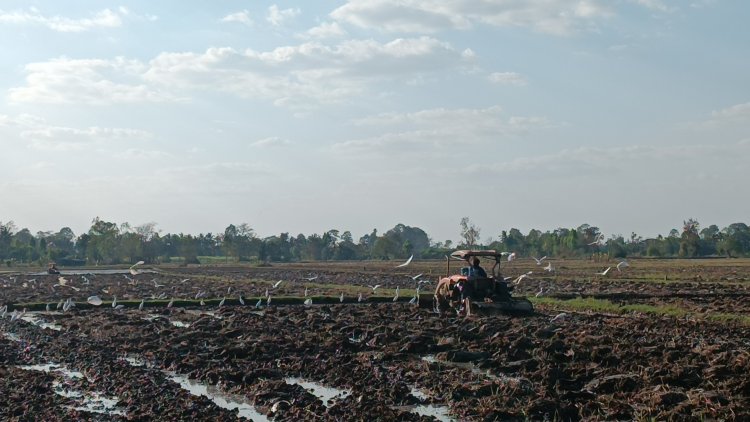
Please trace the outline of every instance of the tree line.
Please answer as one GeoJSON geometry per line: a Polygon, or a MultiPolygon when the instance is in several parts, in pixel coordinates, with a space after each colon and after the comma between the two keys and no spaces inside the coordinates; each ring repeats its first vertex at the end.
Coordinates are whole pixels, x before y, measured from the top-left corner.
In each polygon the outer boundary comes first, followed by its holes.
{"type": "Polygon", "coordinates": [[[134,226],[106,221],[96,217],[87,232],[77,236],[67,226],[56,232],[32,232],[26,228],[18,230],[12,221],[0,224],[0,261],[9,266],[20,264],[44,264],[51,261],[63,266],[126,264],[143,260],[150,264],[167,263],[178,257],[182,263],[199,263],[209,257],[230,262],[253,262],[257,263],[344,260],[392,259],[413,256],[425,259],[441,258],[455,249],[470,248],[513,251],[522,256],[546,256],[564,258],[606,256],[615,258],[634,257],[690,257],[715,256],[739,257],[750,255],[750,229],[745,223],[735,223],[721,229],[714,224],[702,229],[695,219],[684,220],[682,230],[672,229],[668,235],[645,239],[633,233],[628,237],[613,235],[606,240],[598,227],[583,224],[576,228],[561,228],[544,232],[534,229],[525,234],[515,228],[504,230],[494,239],[480,240],[481,230],[466,216],[460,222],[461,241],[455,245],[450,240],[434,242],[423,229],[399,224],[380,235],[376,229],[355,240],[350,232],[332,229],[320,234],[294,236],[287,233],[260,238],[247,223],[229,225],[222,233],[178,234],[162,234],[155,222],[134,226]]]}

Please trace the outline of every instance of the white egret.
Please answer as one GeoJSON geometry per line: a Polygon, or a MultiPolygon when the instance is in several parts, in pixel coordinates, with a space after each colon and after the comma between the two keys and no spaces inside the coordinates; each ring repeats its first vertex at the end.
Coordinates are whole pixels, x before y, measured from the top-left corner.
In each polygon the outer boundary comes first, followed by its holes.
{"type": "Polygon", "coordinates": [[[618,272],[622,272],[621,269],[621,268],[628,267],[630,266],[628,262],[626,261],[622,261],[618,263],[616,267],[618,271],[618,272]]]}
{"type": "Polygon", "coordinates": [[[141,310],[142,310],[145,304],[145,299],[142,299],[142,300],[139,305],[138,309],[141,310]]]}
{"type": "Polygon", "coordinates": [[[550,272],[550,273],[554,271],[554,267],[553,267],[551,262],[548,262],[547,266],[544,267],[544,270],[550,272]]]}
{"type": "Polygon", "coordinates": [[[307,277],[306,280],[311,281],[312,281],[318,278],[319,276],[317,275],[315,276],[307,277]]]}
{"type": "Polygon", "coordinates": [[[223,307],[226,299],[226,297],[223,297],[221,301],[220,301],[218,306],[221,307],[223,307]]]}
{"type": "Polygon", "coordinates": [[[174,302],[174,298],[171,298],[167,305],[167,308],[171,308],[173,306],[174,302]]]}
{"type": "Polygon", "coordinates": [[[373,293],[374,294],[377,288],[381,287],[382,286],[378,284],[373,286],[372,285],[368,285],[368,287],[370,287],[372,289],[373,293]]]}
{"type": "Polygon", "coordinates": [[[258,299],[257,304],[256,302],[255,308],[261,308],[262,304],[262,299],[258,299]]]}
{"type": "Polygon", "coordinates": [[[270,295],[267,298],[266,305],[269,306],[271,304],[272,298],[270,295]]]}
{"type": "Polygon", "coordinates": [[[407,261],[400,265],[396,266],[396,268],[405,267],[405,266],[409,265],[413,258],[413,253],[407,260],[407,261]]]}
{"type": "Polygon", "coordinates": [[[313,302],[311,298],[307,298],[304,302],[305,307],[306,306],[308,306],[312,305],[313,302]]]}
{"type": "Polygon", "coordinates": [[[537,259],[536,257],[531,257],[536,261],[536,265],[541,265],[542,261],[546,259],[547,257],[548,256],[544,256],[542,257],[537,259]]]}
{"type": "Polygon", "coordinates": [[[45,308],[46,312],[50,312],[50,305],[51,304],[47,303],[45,308]]]}
{"type": "Polygon", "coordinates": [[[244,306],[245,304],[244,298],[243,298],[241,294],[240,294],[238,298],[240,304],[244,306]]]}
{"type": "Polygon", "coordinates": [[[410,301],[409,303],[412,304],[416,304],[418,300],[418,296],[416,294],[410,301]]]}
{"type": "Polygon", "coordinates": [[[411,279],[417,281],[417,279],[418,279],[424,274],[422,273],[419,274],[410,278],[413,278],[411,279]]]}
{"type": "Polygon", "coordinates": [[[199,303],[200,303],[200,306],[205,306],[205,302],[202,298],[199,303]]]}
{"type": "Polygon", "coordinates": [[[360,292],[358,296],[358,302],[362,302],[363,300],[363,294],[360,292]]]}
{"type": "Polygon", "coordinates": [[[563,312],[558,314],[557,315],[550,319],[550,322],[562,321],[564,319],[568,316],[568,314],[563,312]]]}
{"type": "Polygon", "coordinates": [[[309,292],[307,286],[304,291],[304,297],[307,297],[309,292]]]}
{"type": "Polygon", "coordinates": [[[530,271],[528,272],[523,274],[516,278],[513,283],[517,285],[518,284],[524,279],[527,278],[531,277],[529,276],[534,272],[530,271]]]}
{"type": "Polygon", "coordinates": [[[156,280],[157,279],[152,279],[153,283],[154,283],[154,287],[157,288],[164,287],[164,285],[162,284],[158,284],[156,280]]]}
{"type": "Polygon", "coordinates": [[[115,308],[117,305],[117,300],[116,296],[117,295],[113,296],[113,300],[111,306],[112,304],[112,308],[115,308]]]}
{"type": "Polygon", "coordinates": [[[513,253],[508,254],[507,259],[508,262],[510,262],[516,259],[517,256],[515,252],[511,252],[513,253]]]}
{"type": "Polygon", "coordinates": [[[279,286],[283,281],[284,280],[280,280],[276,282],[273,286],[274,289],[279,287],[279,286]]]}
{"type": "Polygon", "coordinates": [[[596,273],[597,275],[606,276],[609,271],[610,271],[612,267],[611,266],[601,272],[596,273]]]}
{"type": "Polygon", "coordinates": [[[344,301],[344,294],[343,291],[340,295],[339,299],[341,300],[339,301],[343,303],[344,301]]]}

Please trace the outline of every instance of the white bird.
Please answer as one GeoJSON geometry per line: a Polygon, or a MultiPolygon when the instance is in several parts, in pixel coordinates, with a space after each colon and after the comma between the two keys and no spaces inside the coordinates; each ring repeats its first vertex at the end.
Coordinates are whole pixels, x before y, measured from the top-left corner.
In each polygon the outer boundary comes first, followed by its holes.
{"type": "Polygon", "coordinates": [[[424,274],[422,273],[421,273],[417,275],[412,277],[411,278],[416,281],[420,277],[424,274]]]}
{"type": "Polygon", "coordinates": [[[307,297],[308,295],[308,288],[306,287],[304,291],[304,297],[307,297]]]}
{"type": "Polygon", "coordinates": [[[100,306],[102,303],[102,301],[100,297],[95,295],[87,298],[87,303],[88,303],[94,306],[100,306]]]}
{"type": "Polygon", "coordinates": [[[231,292],[232,287],[230,285],[227,289],[227,294],[228,296],[231,292]]]}
{"type": "Polygon", "coordinates": [[[202,298],[199,303],[200,303],[200,306],[205,306],[205,302],[202,298]]]}
{"type": "Polygon", "coordinates": [[[162,284],[158,284],[156,280],[157,279],[153,279],[154,287],[157,288],[164,287],[164,285],[162,284]]]}
{"type": "Polygon", "coordinates": [[[113,309],[117,310],[124,309],[125,306],[121,304],[118,305],[113,309]]]}
{"type": "Polygon", "coordinates": [[[340,298],[339,298],[342,303],[344,302],[344,294],[343,291],[340,295],[340,298]]]}
{"type": "Polygon", "coordinates": [[[116,296],[113,296],[112,306],[114,309],[117,305],[117,301],[116,296]]]}
{"type": "Polygon", "coordinates": [[[554,322],[562,320],[568,316],[568,314],[563,312],[557,315],[550,319],[550,322],[554,322]]]}
{"type": "Polygon", "coordinates": [[[167,305],[167,308],[171,308],[173,306],[174,302],[174,298],[171,298],[167,305]]]}
{"type": "Polygon", "coordinates": [[[511,252],[513,253],[508,254],[507,259],[508,262],[510,262],[516,259],[516,255],[517,256],[515,252],[511,252]]]}
{"type": "Polygon", "coordinates": [[[318,278],[319,276],[317,275],[315,276],[307,277],[306,280],[311,281],[312,281],[318,278]]]}
{"type": "Polygon", "coordinates": [[[418,300],[418,296],[416,294],[410,301],[409,303],[412,304],[416,304],[418,300]]]}
{"type": "Polygon", "coordinates": [[[56,309],[58,310],[62,308],[64,304],[63,300],[61,299],[59,303],[57,305],[56,309]]]}
{"type": "Polygon", "coordinates": [[[621,273],[621,268],[625,267],[629,267],[630,266],[628,262],[626,261],[622,261],[618,263],[616,267],[619,273],[620,271],[621,273]]]}
{"type": "Polygon", "coordinates": [[[268,287],[267,289],[266,287],[265,293],[265,297],[266,297],[270,296],[269,291],[268,287]]]}
{"type": "Polygon", "coordinates": [[[397,286],[393,300],[395,303],[398,300],[400,291],[399,287],[397,286]]]}
{"type": "Polygon", "coordinates": [[[188,278],[181,280],[180,283],[184,283],[190,280],[190,278],[188,278]]]}
{"type": "Polygon", "coordinates": [[[226,297],[223,297],[218,306],[220,307],[224,306],[225,301],[226,297]]]}
{"type": "Polygon", "coordinates": [[[280,280],[276,282],[273,286],[274,289],[279,287],[279,286],[283,281],[284,280],[280,280]]]}
{"type": "Polygon", "coordinates": [[[360,292],[358,296],[358,302],[362,302],[363,300],[363,294],[360,292]]]}
{"type": "Polygon", "coordinates": [[[596,273],[597,275],[606,276],[609,271],[610,271],[612,267],[608,267],[608,268],[601,272],[596,273]]]}
{"type": "Polygon", "coordinates": [[[195,300],[199,299],[206,296],[206,293],[202,292],[203,291],[198,291],[194,297],[195,300]]]}
{"type": "Polygon", "coordinates": [[[377,284],[379,285],[371,286],[373,285],[368,285],[368,287],[369,287],[373,290],[373,294],[374,294],[377,288],[381,287],[381,285],[377,284]]]}
{"type": "Polygon", "coordinates": [[[540,287],[540,289],[535,295],[535,297],[540,297],[544,292],[544,291],[543,287],[540,287]]]}
{"type": "Polygon", "coordinates": [[[240,294],[238,298],[240,304],[244,306],[245,304],[244,299],[241,294],[240,294]]]}
{"type": "Polygon", "coordinates": [[[270,295],[267,298],[266,305],[269,306],[271,304],[272,298],[270,295]]]}
{"type": "Polygon", "coordinates": [[[542,261],[546,259],[548,257],[546,256],[542,256],[544,257],[538,259],[535,257],[531,257],[536,261],[536,265],[541,265],[542,261]]]}
{"type": "Polygon", "coordinates": [[[516,278],[513,283],[517,285],[518,284],[524,279],[530,277],[530,275],[534,272],[530,271],[528,272],[523,274],[516,278]]]}
{"type": "Polygon", "coordinates": [[[308,306],[312,305],[313,302],[311,298],[307,298],[304,302],[305,307],[306,306],[308,306]]]}
{"type": "Polygon", "coordinates": [[[145,304],[145,299],[142,299],[142,300],[139,305],[138,309],[141,310],[142,310],[145,304]]]}
{"type": "Polygon", "coordinates": [[[407,260],[407,261],[400,265],[396,266],[396,268],[405,267],[405,266],[409,265],[413,258],[413,253],[407,260]]]}
{"type": "Polygon", "coordinates": [[[547,266],[543,268],[545,269],[543,270],[550,272],[550,273],[554,271],[554,267],[553,267],[551,262],[548,262],[547,266]]]}
{"type": "Polygon", "coordinates": [[[45,311],[46,309],[46,312],[50,312],[50,305],[48,302],[46,305],[45,311]]]}
{"type": "Polygon", "coordinates": [[[256,302],[255,308],[261,308],[262,304],[262,299],[258,299],[257,304],[256,302]]]}

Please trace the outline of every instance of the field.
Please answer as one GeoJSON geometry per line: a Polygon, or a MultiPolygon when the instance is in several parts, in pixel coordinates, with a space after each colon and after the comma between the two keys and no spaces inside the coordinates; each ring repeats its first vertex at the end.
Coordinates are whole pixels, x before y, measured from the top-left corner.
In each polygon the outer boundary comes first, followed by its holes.
{"type": "Polygon", "coordinates": [[[632,260],[618,272],[615,261],[553,260],[553,273],[528,258],[503,264],[503,275],[513,277],[532,271],[513,293],[533,300],[537,312],[527,316],[494,315],[465,318],[439,316],[429,307],[436,280],[447,271],[445,261],[416,261],[401,269],[393,262],[275,264],[268,267],[220,266],[141,268],[143,272],[132,277],[127,268],[78,270],[58,276],[11,272],[0,273],[0,305],[8,305],[0,324],[0,419],[5,420],[322,420],[470,420],[725,420],[750,418],[750,260],[632,260]],[[411,278],[421,273],[424,283],[418,305],[411,302],[417,283],[411,278]],[[104,301],[98,305],[87,304],[87,298],[96,295],[104,301]],[[310,297],[313,305],[301,304],[310,297]]]}

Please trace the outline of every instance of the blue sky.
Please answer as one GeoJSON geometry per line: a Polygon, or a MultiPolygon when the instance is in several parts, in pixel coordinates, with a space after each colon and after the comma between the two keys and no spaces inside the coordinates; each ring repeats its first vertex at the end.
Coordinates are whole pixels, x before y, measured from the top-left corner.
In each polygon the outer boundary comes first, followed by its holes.
{"type": "Polygon", "coordinates": [[[549,230],[589,223],[609,234],[663,235],[689,217],[723,226],[748,219],[747,164],[750,153],[750,32],[745,28],[750,5],[740,1],[598,0],[551,0],[521,1],[353,0],[316,2],[170,1],[93,2],[3,1],[0,10],[0,219],[36,231],[70,226],[79,235],[95,217],[137,225],[153,221],[165,232],[220,232],[229,224],[246,222],[261,235],[349,230],[357,237],[376,228],[383,232],[398,223],[421,227],[437,241],[458,238],[460,217],[469,216],[487,241],[508,228],[549,230]]]}

